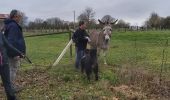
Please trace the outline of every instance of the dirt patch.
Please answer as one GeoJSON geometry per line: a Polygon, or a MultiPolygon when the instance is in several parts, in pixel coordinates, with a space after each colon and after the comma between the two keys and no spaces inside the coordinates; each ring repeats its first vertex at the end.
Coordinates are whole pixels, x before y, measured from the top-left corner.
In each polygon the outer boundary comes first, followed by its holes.
{"type": "MultiPolygon", "coordinates": [[[[31,69],[33,70],[24,71],[20,71],[16,79],[16,85],[23,88],[21,89],[24,90],[34,86],[35,87],[45,87],[46,84],[46,86],[51,84],[47,81],[50,79],[50,76],[42,70],[38,69],[31,69]]],[[[1,83],[0,86],[0,100],[3,100],[5,97],[4,87],[1,86],[1,83]]]]}
{"type": "MultiPolygon", "coordinates": [[[[74,89],[70,88],[74,95],[70,97],[76,100],[79,100],[79,96],[80,97],[86,98],[85,100],[91,99],[102,100],[108,100],[111,98],[114,100],[121,100],[121,96],[127,100],[144,100],[142,99],[151,100],[168,100],[170,97],[170,81],[167,80],[162,82],[162,85],[160,85],[158,79],[155,75],[141,69],[133,69],[129,68],[115,69],[115,67],[113,71],[114,71],[119,79],[119,83],[115,85],[114,86],[108,83],[107,84],[103,84],[101,85],[101,80],[100,83],[101,87],[103,92],[103,85],[108,90],[112,91],[113,95],[110,95],[110,97],[97,95],[95,96],[91,95],[87,95],[83,88],[75,89],[76,91],[73,91],[74,89]]],[[[42,95],[44,91],[47,91],[55,95],[51,95],[50,93],[49,97],[57,97],[56,92],[53,91],[54,87],[56,89],[63,89],[59,87],[64,87],[63,83],[67,82],[64,80],[68,80],[66,77],[66,79],[61,77],[55,76],[55,78],[49,75],[46,71],[39,69],[34,69],[30,70],[24,71],[19,72],[16,83],[20,86],[24,87],[23,93],[19,94],[20,99],[25,99],[24,95],[23,94],[28,92],[32,93],[32,89],[33,89],[35,93],[38,88],[39,90],[37,94],[42,95]]],[[[0,86],[0,99],[5,97],[3,87],[0,86]]],[[[36,96],[36,94],[32,94],[32,96],[36,96]]]]}
{"type": "Polygon", "coordinates": [[[129,100],[142,100],[147,97],[144,95],[147,95],[141,92],[142,91],[137,91],[130,87],[131,86],[123,85],[119,85],[121,86],[114,87],[110,87],[111,91],[114,93],[121,93],[124,97],[125,98],[129,100]]]}
{"type": "Polygon", "coordinates": [[[39,84],[39,85],[43,84],[47,84],[50,77],[49,75],[42,70],[38,69],[34,69],[30,70],[21,72],[19,72],[19,74],[17,78],[16,83],[17,84],[23,87],[34,84],[39,84]]]}
{"type": "Polygon", "coordinates": [[[162,82],[161,86],[159,82],[159,76],[154,73],[152,73],[140,68],[133,68],[124,66],[120,69],[121,68],[116,69],[116,72],[118,76],[119,80],[119,84],[120,86],[112,88],[116,91],[120,92],[119,91],[127,97],[134,98],[138,98],[135,100],[139,100],[144,98],[156,100],[168,100],[170,97],[170,82],[167,80],[162,81],[162,82]],[[127,85],[120,85],[120,84],[125,84],[127,85]],[[138,95],[138,94],[142,94],[143,95],[138,95]],[[137,89],[137,93],[136,91],[137,89]]]}

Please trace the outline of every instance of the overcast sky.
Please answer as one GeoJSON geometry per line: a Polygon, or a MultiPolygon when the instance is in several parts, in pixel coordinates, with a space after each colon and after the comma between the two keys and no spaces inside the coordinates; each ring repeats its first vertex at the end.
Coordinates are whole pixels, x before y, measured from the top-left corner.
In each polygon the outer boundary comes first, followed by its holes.
{"type": "Polygon", "coordinates": [[[0,13],[3,13],[8,14],[12,9],[16,9],[20,10],[26,14],[29,18],[29,20],[33,20],[36,18],[40,18],[44,19],[54,17],[58,17],[64,20],[69,21],[73,21],[73,13],[74,9],[76,12],[76,16],[78,16],[86,7],[90,7],[93,8],[96,13],[95,16],[96,19],[101,19],[104,15],[108,15],[108,14],[115,18],[126,20],[124,21],[129,22],[133,25],[140,25],[149,17],[152,12],[156,12],[157,13],[161,16],[163,17],[170,16],[170,0],[1,0],[0,3],[0,13]]]}

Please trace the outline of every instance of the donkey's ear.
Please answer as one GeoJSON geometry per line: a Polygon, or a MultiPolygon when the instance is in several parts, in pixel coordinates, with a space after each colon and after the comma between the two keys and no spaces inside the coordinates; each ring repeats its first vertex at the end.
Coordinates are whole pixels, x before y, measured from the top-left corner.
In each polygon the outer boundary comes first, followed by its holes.
{"type": "Polygon", "coordinates": [[[118,19],[113,22],[109,24],[111,24],[114,25],[118,20],[118,19]]]}
{"type": "Polygon", "coordinates": [[[103,25],[106,24],[104,23],[99,19],[98,18],[99,23],[103,25]]]}

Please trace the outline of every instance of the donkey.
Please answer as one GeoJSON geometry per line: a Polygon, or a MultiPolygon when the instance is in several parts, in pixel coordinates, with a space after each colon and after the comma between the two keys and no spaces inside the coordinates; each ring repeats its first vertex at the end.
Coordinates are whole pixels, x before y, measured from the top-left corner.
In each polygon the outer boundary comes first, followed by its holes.
{"type": "Polygon", "coordinates": [[[98,78],[98,69],[97,54],[97,49],[86,49],[85,51],[85,55],[82,57],[81,62],[81,72],[84,73],[84,70],[87,76],[87,78],[90,82],[90,77],[93,71],[95,75],[95,79],[97,82],[98,78]]]}
{"type": "Polygon", "coordinates": [[[102,21],[98,19],[99,22],[102,26],[103,24],[103,30],[99,32],[95,31],[91,32],[90,35],[91,42],[90,43],[91,49],[97,49],[98,55],[100,55],[100,52],[103,51],[104,60],[104,64],[108,65],[107,64],[106,59],[106,53],[109,47],[109,42],[111,38],[112,30],[112,25],[114,25],[118,20],[113,21],[115,22],[107,22],[109,21],[105,22],[102,22],[102,21]]]}

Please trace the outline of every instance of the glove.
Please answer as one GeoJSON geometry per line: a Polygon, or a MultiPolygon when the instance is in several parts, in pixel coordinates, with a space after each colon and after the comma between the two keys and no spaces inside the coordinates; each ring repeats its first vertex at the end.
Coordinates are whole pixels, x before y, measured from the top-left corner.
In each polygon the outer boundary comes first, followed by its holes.
{"type": "Polygon", "coordinates": [[[19,60],[20,58],[20,56],[15,56],[14,58],[15,60],[19,60]]]}
{"type": "Polygon", "coordinates": [[[25,55],[24,54],[20,54],[20,58],[25,58],[25,55]]]}
{"type": "Polygon", "coordinates": [[[91,42],[90,38],[86,36],[85,39],[89,40],[87,41],[90,42],[91,42]]]}

